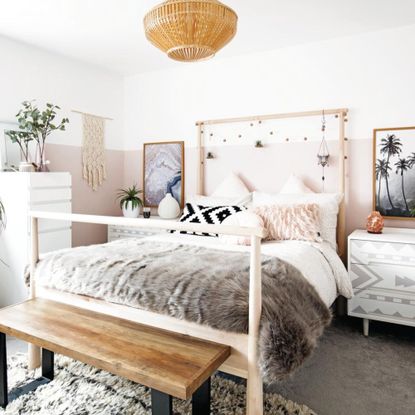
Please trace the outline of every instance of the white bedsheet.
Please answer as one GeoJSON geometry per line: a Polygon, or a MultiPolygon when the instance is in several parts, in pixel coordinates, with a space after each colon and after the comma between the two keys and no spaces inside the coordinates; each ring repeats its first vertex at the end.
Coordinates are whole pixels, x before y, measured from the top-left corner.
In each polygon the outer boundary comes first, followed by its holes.
{"type": "MultiPolygon", "coordinates": [[[[341,260],[337,254],[328,243],[312,243],[297,241],[274,241],[262,243],[261,250],[262,254],[277,257],[291,264],[301,271],[305,278],[311,283],[327,306],[330,306],[335,300],[339,294],[349,298],[353,297],[353,292],[350,280],[347,272],[341,260]]],[[[153,236],[148,239],[183,243],[197,245],[221,250],[242,251],[250,251],[250,246],[232,245],[221,243],[219,238],[177,234],[170,234],[166,233],[153,236]]]]}

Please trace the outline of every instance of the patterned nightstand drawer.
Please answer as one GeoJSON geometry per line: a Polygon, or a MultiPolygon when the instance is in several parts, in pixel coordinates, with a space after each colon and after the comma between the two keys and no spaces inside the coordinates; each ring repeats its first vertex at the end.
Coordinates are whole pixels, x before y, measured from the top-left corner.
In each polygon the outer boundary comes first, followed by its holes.
{"type": "Polygon", "coordinates": [[[351,253],[350,258],[350,263],[355,264],[376,264],[380,263],[385,264],[393,264],[406,265],[415,267],[415,239],[413,244],[368,241],[364,240],[350,240],[350,249],[351,253]]]}
{"type": "Polygon", "coordinates": [[[403,265],[387,264],[376,264],[372,265],[356,264],[350,264],[349,273],[355,294],[358,294],[360,291],[370,289],[378,289],[398,291],[402,291],[408,293],[413,293],[415,299],[415,267],[403,265]]]}
{"type": "Polygon", "coordinates": [[[348,304],[349,311],[348,312],[349,315],[363,318],[391,322],[406,325],[415,326],[415,297],[403,295],[388,295],[388,293],[380,293],[375,291],[369,290],[360,293],[350,300],[348,304]]]}

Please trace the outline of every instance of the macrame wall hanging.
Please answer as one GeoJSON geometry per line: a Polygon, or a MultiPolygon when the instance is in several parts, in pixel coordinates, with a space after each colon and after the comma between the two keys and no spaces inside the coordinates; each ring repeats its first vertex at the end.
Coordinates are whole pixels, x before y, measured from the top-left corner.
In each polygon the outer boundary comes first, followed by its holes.
{"type": "Polygon", "coordinates": [[[105,150],[105,118],[83,113],[82,115],[83,121],[83,136],[82,155],[83,177],[88,183],[89,186],[95,191],[101,186],[106,177],[105,150]]]}

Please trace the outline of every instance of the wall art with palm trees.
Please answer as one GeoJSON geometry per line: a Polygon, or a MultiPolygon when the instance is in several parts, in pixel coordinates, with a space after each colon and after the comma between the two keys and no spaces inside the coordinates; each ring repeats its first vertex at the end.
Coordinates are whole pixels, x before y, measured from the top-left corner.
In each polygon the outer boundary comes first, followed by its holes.
{"type": "Polygon", "coordinates": [[[373,201],[374,209],[378,211],[385,217],[398,218],[415,219],[415,127],[400,127],[402,128],[378,129],[374,129],[374,178],[373,201]]]}

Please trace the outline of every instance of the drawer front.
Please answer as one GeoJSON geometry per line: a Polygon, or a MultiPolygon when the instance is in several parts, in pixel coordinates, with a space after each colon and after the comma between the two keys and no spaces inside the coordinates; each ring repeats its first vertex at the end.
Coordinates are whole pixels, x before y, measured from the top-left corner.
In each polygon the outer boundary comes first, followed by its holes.
{"type": "Polygon", "coordinates": [[[352,316],[376,320],[388,321],[400,324],[415,326],[415,298],[406,295],[396,294],[383,294],[376,291],[368,290],[360,293],[348,301],[348,314],[352,316]]]}
{"type": "MultiPolygon", "coordinates": [[[[29,209],[34,209],[49,212],[67,213],[71,213],[72,209],[72,206],[70,201],[59,203],[54,203],[50,204],[45,202],[45,204],[31,205],[29,209]]],[[[54,230],[71,229],[71,222],[65,221],[61,221],[45,219],[39,219],[39,233],[46,233],[54,230]]],[[[28,232],[30,235],[31,220],[28,216],[27,221],[27,226],[28,232]]]]}
{"type": "Polygon", "coordinates": [[[39,249],[41,254],[58,250],[63,249],[69,248],[72,246],[72,242],[71,229],[65,229],[44,233],[39,233],[39,249]]]}
{"type": "Polygon", "coordinates": [[[66,202],[70,202],[72,197],[71,187],[63,187],[61,188],[47,188],[31,189],[29,198],[31,205],[38,205],[47,203],[66,202]]]}
{"type": "Polygon", "coordinates": [[[415,240],[414,244],[402,243],[377,242],[360,240],[352,240],[350,244],[350,264],[391,264],[411,266],[415,267],[415,240]]]}
{"type": "Polygon", "coordinates": [[[34,188],[57,187],[71,187],[71,174],[64,172],[49,172],[47,173],[36,173],[30,174],[30,186],[34,188]]]}
{"type": "Polygon", "coordinates": [[[364,265],[351,263],[349,271],[349,275],[351,279],[353,288],[355,294],[359,294],[363,290],[372,289],[402,292],[410,294],[412,293],[415,300],[415,267],[402,265],[388,264],[376,264],[364,265]]]}

